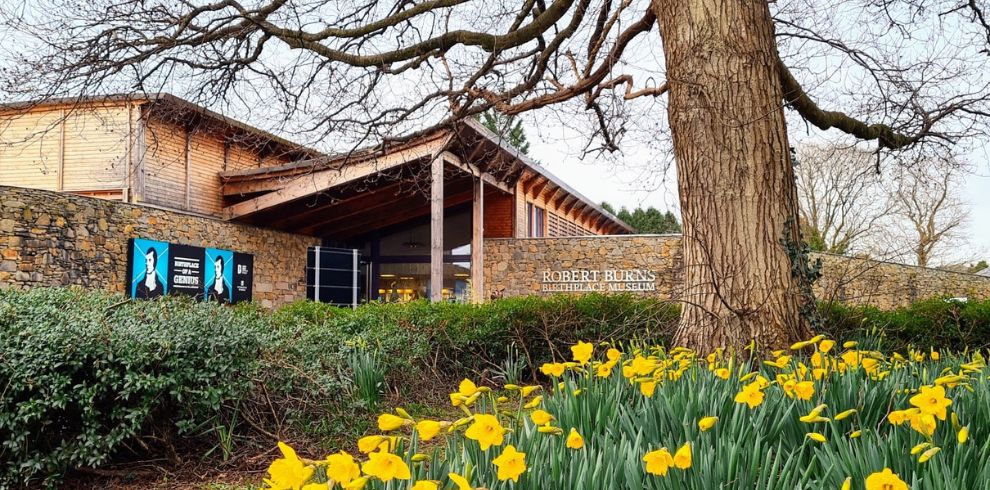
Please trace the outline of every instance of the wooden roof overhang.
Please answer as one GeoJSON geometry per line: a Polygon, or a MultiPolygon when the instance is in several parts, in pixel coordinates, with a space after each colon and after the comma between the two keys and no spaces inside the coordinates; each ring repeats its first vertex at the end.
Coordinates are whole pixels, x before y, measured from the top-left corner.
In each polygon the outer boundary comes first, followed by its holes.
{"type": "Polygon", "coordinates": [[[600,223],[609,233],[629,233],[630,228],[506,145],[473,120],[385,149],[370,149],[283,165],[221,173],[226,219],[299,233],[344,239],[429,214],[429,163],[439,157],[445,162],[444,207],[458,206],[472,200],[474,181],[481,178],[489,190],[513,194],[521,178],[532,188],[552,193],[552,199],[569,206],[569,213],[588,213],[586,221],[600,223]]]}

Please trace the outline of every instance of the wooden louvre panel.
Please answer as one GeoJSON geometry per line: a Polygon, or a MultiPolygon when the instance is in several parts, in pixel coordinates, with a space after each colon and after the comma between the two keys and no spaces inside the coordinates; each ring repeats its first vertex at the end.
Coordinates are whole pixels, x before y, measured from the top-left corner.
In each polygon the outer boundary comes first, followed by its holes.
{"type": "Polygon", "coordinates": [[[548,236],[553,237],[566,237],[592,235],[593,233],[581,226],[553,212],[549,212],[548,231],[548,236]]]}

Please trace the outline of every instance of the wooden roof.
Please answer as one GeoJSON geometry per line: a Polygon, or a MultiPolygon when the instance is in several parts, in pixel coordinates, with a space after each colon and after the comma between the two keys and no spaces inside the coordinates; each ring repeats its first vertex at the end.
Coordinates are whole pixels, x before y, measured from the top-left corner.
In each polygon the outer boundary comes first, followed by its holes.
{"type": "Polygon", "coordinates": [[[590,214],[613,233],[631,233],[632,228],[578,192],[477,122],[469,120],[422,137],[383,148],[366,149],[274,166],[222,173],[224,196],[230,203],[224,210],[224,218],[318,235],[323,230],[340,230],[341,223],[335,218],[320,225],[305,224],[307,219],[326,213],[339,217],[341,210],[354,208],[352,219],[362,213],[388,209],[393,215],[397,209],[414,214],[425,212],[427,193],[416,182],[428,182],[423,173],[424,165],[442,153],[460,172],[447,171],[445,197],[448,205],[455,205],[470,198],[470,178],[483,175],[488,185],[511,194],[519,182],[527,189],[539,187],[540,192],[571,210],[590,214]]]}

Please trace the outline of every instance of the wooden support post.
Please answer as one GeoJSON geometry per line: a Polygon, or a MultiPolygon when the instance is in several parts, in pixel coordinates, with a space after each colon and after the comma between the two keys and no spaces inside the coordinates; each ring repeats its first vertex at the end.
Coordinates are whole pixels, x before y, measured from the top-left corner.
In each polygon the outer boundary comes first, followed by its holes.
{"type": "Polygon", "coordinates": [[[478,178],[474,183],[474,191],[472,209],[472,235],[471,254],[472,300],[476,303],[484,302],[484,267],[483,263],[484,255],[484,181],[483,174],[479,174],[478,178]]]}
{"type": "Polygon", "coordinates": [[[444,162],[442,156],[438,156],[431,161],[431,193],[430,197],[431,207],[431,239],[430,262],[430,299],[434,302],[439,302],[443,300],[443,265],[444,199],[443,193],[444,175],[444,162]]]}
{"type": "Polygon", "coordinates": [[[190,128],[187,126],[185,130],[184,161],[185,167],[185,210],[191,210],[191,174],[190,155],[191,139],[192,137],[190,128]]]}
{"type": "Polygon", "coordinates": [[[146,182],[145,178],[146,172],[146,163],[145,163],[147,151],[146,130],[148,122],[144,115],[144,111],[140,105],[136,105],[136,124],[134,137],[133,158],[133,162],[134,182],[131,202],[141,202],[145,200],[145,196],[146,182]]]}
{"type": "Polygon", "coordinates": [[[133,162],[133,141],[134,137],[133,118],[133,102],[127,102],[127,131],[125,143],[126,147],[125,160],[125,169],[124,178],[122,183],[123,187],[123,201],[130,203],[132,191],[131,177],[133,162]]]}
{"type": "Polygon", "coordinates": [[[64,191],[65,151],[65,144],[66,122],[68,115],[65,109],[60,110],[59,133],[59,148],[57,165],[58,165],[57,174],[56,191],[64,191]]]}

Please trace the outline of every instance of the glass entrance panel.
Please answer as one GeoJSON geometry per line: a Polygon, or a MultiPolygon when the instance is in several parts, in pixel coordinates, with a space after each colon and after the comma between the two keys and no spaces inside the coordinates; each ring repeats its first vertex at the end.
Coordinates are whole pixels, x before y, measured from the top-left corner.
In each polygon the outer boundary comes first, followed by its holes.
{"type": "MultiPolygon", "coordinates": [[[[379,268],[379,279],[378,300],[385,302],[403,302],[430,298],[430,263],[382,263],[379,268]]],[[[470,298],[470,263],[466,262],[444,263],[443,289],[442,294],[444,301],[457,302],[468,302],[470,298]]]]}

